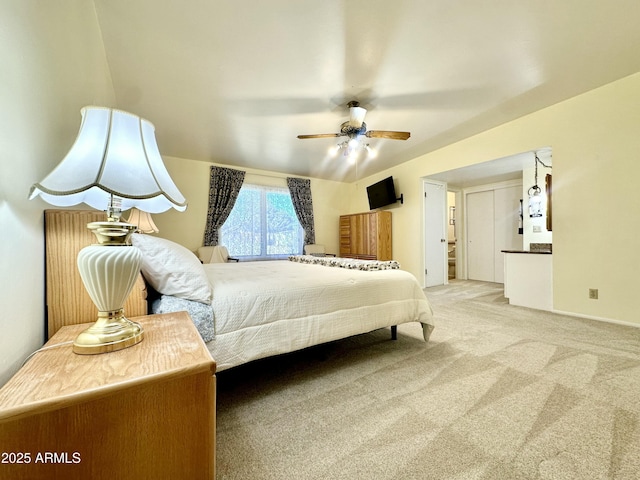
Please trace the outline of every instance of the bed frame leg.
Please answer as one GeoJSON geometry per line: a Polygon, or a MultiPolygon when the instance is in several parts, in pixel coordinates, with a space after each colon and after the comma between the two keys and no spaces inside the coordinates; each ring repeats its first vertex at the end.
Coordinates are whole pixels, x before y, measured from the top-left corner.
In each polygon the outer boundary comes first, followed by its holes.
{"type": "Polygon", "coordinates": [[[391,339],[393,340],[397,340],[397,327],[398,326],[394,325],[392,326],[391,327],[391,339]]]}

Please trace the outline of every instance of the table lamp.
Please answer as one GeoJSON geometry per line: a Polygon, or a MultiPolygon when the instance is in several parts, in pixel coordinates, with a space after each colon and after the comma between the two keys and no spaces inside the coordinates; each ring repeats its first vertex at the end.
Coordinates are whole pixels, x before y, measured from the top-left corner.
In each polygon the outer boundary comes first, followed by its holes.
{"type": "Polygon", "coordinates": [[[126,220],[126,222],[137,226],[136,232],[148,234],[153,233],[158,233],[159,231],[152,218],[150,213],[142,211],[136,208],[132,208],[130,211],[129,216],[126,220]]]}
{"type": "Polygon", "coordinates": [[[78,354],[94,354],[114,351],[134,345],[142,341],[144,332],[141,326],[125,317],[123,306],[140,272],[141,252],[130,244],[129,236],[138,226],[120,221],[121,212],[135,207],[144,212],[159,213],[174,208],[179,211],[186,210],[186,201],[172,180],[162,160],[156,143],[154,126],[147,120],[123,111],[102,107],[87,106],[81,110],[82,120],[77,138],[67,155],[45,179],[31,187],[29,199],[39,196],[50,204],[64,207],[84,203],[96,209],[106,211],[106,222],[90,222],[87,226],[96,236],[99,243],[83,248],[78,255],[78,268],[85,287],[98,309],[98,319],[93,325],[78,335],[73,344],[73,351],[78,354]]]}

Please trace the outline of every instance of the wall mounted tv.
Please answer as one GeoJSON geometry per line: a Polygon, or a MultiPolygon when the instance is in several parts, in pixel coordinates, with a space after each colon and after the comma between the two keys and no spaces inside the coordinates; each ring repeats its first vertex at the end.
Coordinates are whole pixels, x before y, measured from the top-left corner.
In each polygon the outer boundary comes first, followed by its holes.
{"type": "Polygon", "coordinates": [[[367,187],[367,193],[370,210],[372,210],[386,206],[397,202],[398,198],[396,196],[393,177],[389,177],[384,179],[367,187]]]}

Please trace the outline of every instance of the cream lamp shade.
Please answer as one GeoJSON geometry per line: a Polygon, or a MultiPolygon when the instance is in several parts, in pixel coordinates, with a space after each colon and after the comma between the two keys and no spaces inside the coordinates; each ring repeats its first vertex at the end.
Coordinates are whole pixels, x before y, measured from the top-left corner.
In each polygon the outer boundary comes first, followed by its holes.
{"type": "Polygon", "coordinates": [[[162,160],[156,142],[154,126],[148,121],[127,112],[108,108],[88,106],[82,109],[82,120],[77,138],[68,153],[49,175],[31,187],[30,198],[40,197],[50,204],[64,207],[84,203],[96,209],[107,211],[107,222],[93,222],[87,225],[97,237],[99,244],[85,247],[78,253],[78,268],[86,289],[98,310],[98,320],[77,337],[72,350],[79,354],[93,354],[114,351],[137,344],[143,339],[142,327],[124,316],[123,306],[140,272],[141,252],[129,244],[129,235],[136,230],[136,225],[120,222],[121,211],[136,207],[144,212],[159,213],[172,208],[183,212],[188,204],[172,180],[162,160]]]}
{"type": "Polygon", "coordinates": [[[48,203],[58,206],[71,206],[84,203],[98,210],[104,210],[112,195],[122,199],[121,210],[127,210],[133,207],[151,213],[160,213],[172,208],[182,211],[186,210],[186,201],[170,177],[158,150],[153,124],[133,114],[109,108],[89,106],[82,109],[82,121],[77,139],[65,157],[45,179],[33,185],[29,198],[40,196],[48,203]]]}
{"type": "Polygon", "coordinates": [[[141,211],[136,208],[131,208],[129,216],[126,222],[137,226],[136,231],[142,233],[148,234],[153,233],[158,233],[159,231],[152,218],[150,213],[141,211]]]}

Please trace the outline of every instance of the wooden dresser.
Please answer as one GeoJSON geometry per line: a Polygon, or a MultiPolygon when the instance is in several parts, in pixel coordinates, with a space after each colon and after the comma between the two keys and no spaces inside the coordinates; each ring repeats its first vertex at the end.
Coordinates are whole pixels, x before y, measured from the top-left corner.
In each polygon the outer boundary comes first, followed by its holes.
{"type": "Polygon", "coordinates": [[[0,479],[61,479],[124,480],[155,479],[215,479],[215,364],[187,312],[133,318],[144,326],[146,336],[140,344],[119,351],[96,355],[75,355],[68,343],[88,325],[63,326],[45,346],[62,345],[36,353],[0,391],[0,479]]]}
{"type": "Polygon", "coordinates": [[[391,212],[385,211],[378,211],[340,216],[340,257],[372,260],[392,260],[392,237],[391,212]]]}

